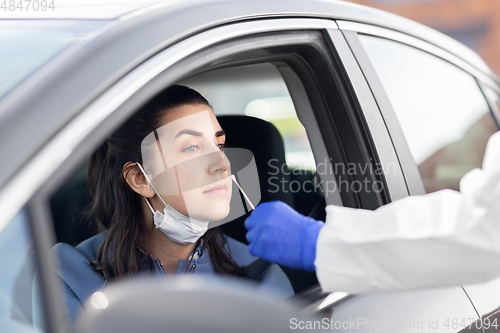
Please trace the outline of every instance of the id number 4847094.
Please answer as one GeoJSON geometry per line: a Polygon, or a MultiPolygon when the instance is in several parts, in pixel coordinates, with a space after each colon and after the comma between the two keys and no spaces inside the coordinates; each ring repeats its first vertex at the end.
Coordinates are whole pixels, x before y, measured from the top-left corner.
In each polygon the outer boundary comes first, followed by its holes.
{"type": "Polygon", "coordinates": [[[487,317],[486,318],[482,318],[478,320],[474,318],[468,318],[469,320],[464,317],[461,321],[457,318],[447,318],[442,325],[448,329],[452,329],[465,328],[470,329],[474,328],[480,329],[484,327],[486,329],[493,328],[497,329],[499,325],[498,326],[497,319],[499,318],[493,318],[493,320],[487,317]],[[470,324],[466,323],[470,321],[470,324]]]}
{"type": "Polygon", "coordinates": [[[55,7],[54,0],[16,0],[3,0],[0,6],[0,10],[5,11],[46,11],[50,10],[54,11],[55,7]]]}

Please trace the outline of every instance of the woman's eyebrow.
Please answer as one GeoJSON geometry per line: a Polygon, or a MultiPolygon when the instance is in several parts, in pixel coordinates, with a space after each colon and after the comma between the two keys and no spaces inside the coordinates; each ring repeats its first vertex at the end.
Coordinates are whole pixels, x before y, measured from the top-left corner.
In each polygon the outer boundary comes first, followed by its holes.
{"type": "Polygon", "coordinates": [[[215,137],[225,136],[225,132],[222,130],[219,131],[215,133],[215,137]]]}
{"type": "Polygon", "coordinates": [[[194,136],[201,137],[202,135],[202,133],[194,130],[189,129],[185,129],[183,130],[182,130],[178,133],[175,135],[174,139],[179,137],[180,136],[184,134],[192,135],[194,136]]]}

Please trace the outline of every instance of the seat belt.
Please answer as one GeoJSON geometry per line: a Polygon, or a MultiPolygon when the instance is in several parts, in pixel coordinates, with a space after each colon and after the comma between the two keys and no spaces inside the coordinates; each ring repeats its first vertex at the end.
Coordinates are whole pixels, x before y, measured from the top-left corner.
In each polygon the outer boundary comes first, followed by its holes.
{"type": "Polygon", "coordinates": [[[261,282],[264,276],[264,274],[270,266],[271,264],[270,262],[265,260],[261,258],[259,258],[246,267],[248,274],[248,278],[256,282],[261,282]]]}

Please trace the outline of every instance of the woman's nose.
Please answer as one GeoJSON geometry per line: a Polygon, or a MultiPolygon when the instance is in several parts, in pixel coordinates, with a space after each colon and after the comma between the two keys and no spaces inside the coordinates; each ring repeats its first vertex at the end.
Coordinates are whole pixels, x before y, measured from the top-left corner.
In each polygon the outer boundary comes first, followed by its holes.
{"type": "Polygon", "coordinates": [[[208,166],[208,171],[210,174],[214,174],[220,172],[222,173],[227,171],[230,170],[230,163],[223,151],[219,150],[215,151],[217,152],[210,153],[210,162],[208,166]]]}

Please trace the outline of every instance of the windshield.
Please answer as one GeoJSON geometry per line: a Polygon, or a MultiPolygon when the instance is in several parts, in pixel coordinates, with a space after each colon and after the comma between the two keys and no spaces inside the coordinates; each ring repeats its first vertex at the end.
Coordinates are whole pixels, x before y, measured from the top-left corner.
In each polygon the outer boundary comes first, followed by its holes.
{"type": "Polygon", "coordinates": [[[65,20],[55,21],[33,20],[28,21],[24,20],[0,20],[0,98],[14,87],[64,50],[77,41],[82,39],[91,32],[96,30],[108,22],[106,21],[69,21],[65,20]]]}

